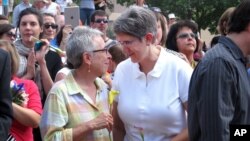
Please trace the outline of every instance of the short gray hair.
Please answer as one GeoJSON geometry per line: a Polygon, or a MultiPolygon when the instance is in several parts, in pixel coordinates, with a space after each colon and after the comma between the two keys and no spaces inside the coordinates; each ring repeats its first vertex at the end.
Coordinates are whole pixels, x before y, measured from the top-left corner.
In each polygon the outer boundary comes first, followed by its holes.
{"type": "Polygon", "coordinates": [[[142,7],[136,6],[131,6],[124,12],[120,15],[114,23],[113,27],[116,34],[119,33],[124,33],[129,35],[134,36],[141,40],[147,33],[152,33],[155,38],[157,31],[157,22],[156,18],[154,14],[151,10],[142,7]]]}
{"type": "Polygon", "coordinates": [[[93,38],[98,36],[102,36],[103,34],[103,33],[96,29],[93,29],[89,27],[88,27],[79,26],[75,28],[72,33],[68,39],[67,44],[66,53],[68,61],[73,65],[75,69],[80,67],[82,63],[82,54],[85,52],[91,52],[96,48],[96,44],[93,42],[93,38]]]}

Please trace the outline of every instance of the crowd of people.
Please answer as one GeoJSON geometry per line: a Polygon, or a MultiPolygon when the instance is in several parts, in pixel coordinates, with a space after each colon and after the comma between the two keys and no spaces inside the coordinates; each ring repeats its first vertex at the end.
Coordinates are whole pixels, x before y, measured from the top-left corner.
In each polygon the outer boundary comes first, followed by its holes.
{"type": "Polygon", "coordinates": [[[0,141],[105,141],[226,141],[230,141],[231,125],[250,125],[250,82],[248,69],[250,73],[248,58],[250,54],[250,0],[244,0],[237,6],[228,8],[222,15],[218,23],[217,29],[220,34],[214,37],[208,50],[198,31],[198,26],[195,21],[179,19],[172,12],[166,17],[158,7],[149,7],[144,0],[136,0],[134,5],[129,7],[109,26],[109,16],[105,10],[106,6],[106,0],[80,0],[80,19],[79,26],[75,27],[64,23],[64,8],[72,4],[72,0],[36,0],[31,4],[29,0],[23,0],[13,10],[13,20],[0,14],[0,137],[0,141]],[[108,28],[112,28],[115,38],[108,35],[108,28]]]}

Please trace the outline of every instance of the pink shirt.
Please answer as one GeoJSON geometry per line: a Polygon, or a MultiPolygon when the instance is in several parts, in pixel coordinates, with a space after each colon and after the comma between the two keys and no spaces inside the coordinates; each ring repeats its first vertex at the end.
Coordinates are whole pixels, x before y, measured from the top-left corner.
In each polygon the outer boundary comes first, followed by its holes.
{"type": "MultiPolygon", "coordinates": [[[[31,80],[22,79],[15,77],[12,79],[17,82],[15,83],[21,84],[19,83],[24,83],[24,87],[25,91],[28,95],[29,100],[28,100],[27,104],[27,108],[32,110],[41,115],[42,111],[42,107],[41,100],[37,85],[31,80]]],[[[11,129],[11,134],[14,136],[17,141],[33,141],[33,138],[32,127],[25,126],[18,122],[17,120],[13,119],[13,121],[10,131],[11,129]]]]}

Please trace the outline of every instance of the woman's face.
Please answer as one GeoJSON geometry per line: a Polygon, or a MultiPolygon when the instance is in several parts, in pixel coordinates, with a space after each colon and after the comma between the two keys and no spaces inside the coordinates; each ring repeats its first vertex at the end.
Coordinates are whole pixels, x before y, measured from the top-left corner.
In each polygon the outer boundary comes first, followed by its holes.
{"type": "Polygon", "coordinates": [[[156,45],[160,45],[161,44],[162,36],[163,33],[161,23],[159,19],[157,22],[157,30],[156,41],[156,45]]]}
{"type": "Polygon", "coordinates": [[[143,38],[141,42],[138,38],[137,38],[124,33],[120,33],[116,35],[117,42],[118,40],[123,47],[125,54],[127,54],[127,56],[131,58],[131,61],[135,63],[139,63],[145,59],[147,55],[148,47],[147,47],[145,39],[143,38]]]}
{"type": "Polygon", "coordinates": [[[109,65],[109,60],[111,57],[111,55],[109,53],[107,48],[105,48],[105,43],[102,37],[100,36],[94,38],[93,39],[95,43],[96,47],[93,52],[93,55],[91,61],[91,71],[95,71],[97,74],[97,76],[100,76],[107,72],[109,65]]]}
{"type": "Polygon", "coordinates": [[[27,14],[29,15],[25,15],[21,18],[20,25],[20,33],[22,41],[27,47],[33,47],[34,41],[32,41],[30,40],[32,36],[36,38],[39,38],[39,36],[42,31],[41,25],[39,25],[39,22],[37,16],[36,16],[32,14],[27,14]]]}
{"type": "Polygon", "coordinates": [[[6,33],[4,33],[1,39],[9,41],[13,43],[15,41],[16,37],[15,33],[15,29],[12,29],[10,30],[6,33]]]}
{"type": "Polygon", "coordinates": [[[196,47],[196,42],[195,38],[196,36],[191,29],[187,27],[184,27],[180,29],[179,30],[177,33],[176,37],[176,41],[179,52],[184,53],[182,54],[186,54],[193,53],[195,51],[196,47]]]}
{"type": "Polygon", "coordinates": [[[49,41],[53,39],[55,37],[58,26],[56,23],[54,18],[50,16],[44,16],[43,19],[44,24],[43,27],[43,38],[45,38],[49,40],[49,41]]]}

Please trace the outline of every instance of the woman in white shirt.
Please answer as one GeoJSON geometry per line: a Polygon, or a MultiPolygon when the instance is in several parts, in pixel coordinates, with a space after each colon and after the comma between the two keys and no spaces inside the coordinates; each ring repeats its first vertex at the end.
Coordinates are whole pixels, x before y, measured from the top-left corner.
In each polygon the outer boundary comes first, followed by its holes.
{"type": "Polygon", "coordinates": [[[185,112],[187,108],[188,88],[192,72],[192,68],[188,64],[178,57],[168,52],[162,47],[154,44],[157,32],[157,22],[153,12],[152,11],[138,6],[132,6],[121,15],[114,23],[114,31],[116,34],[117,40],[123,45],[125,53],[127,53],[130,58],[122,62],[117,66],[112,84],[112,89],[118,91],[119,93],[114,103],[113,115],[114,121],[113,136],[115,141],[131,141],[135,140],[154,141],[187,140],[188,140],[187,126],[185,112]]]}

